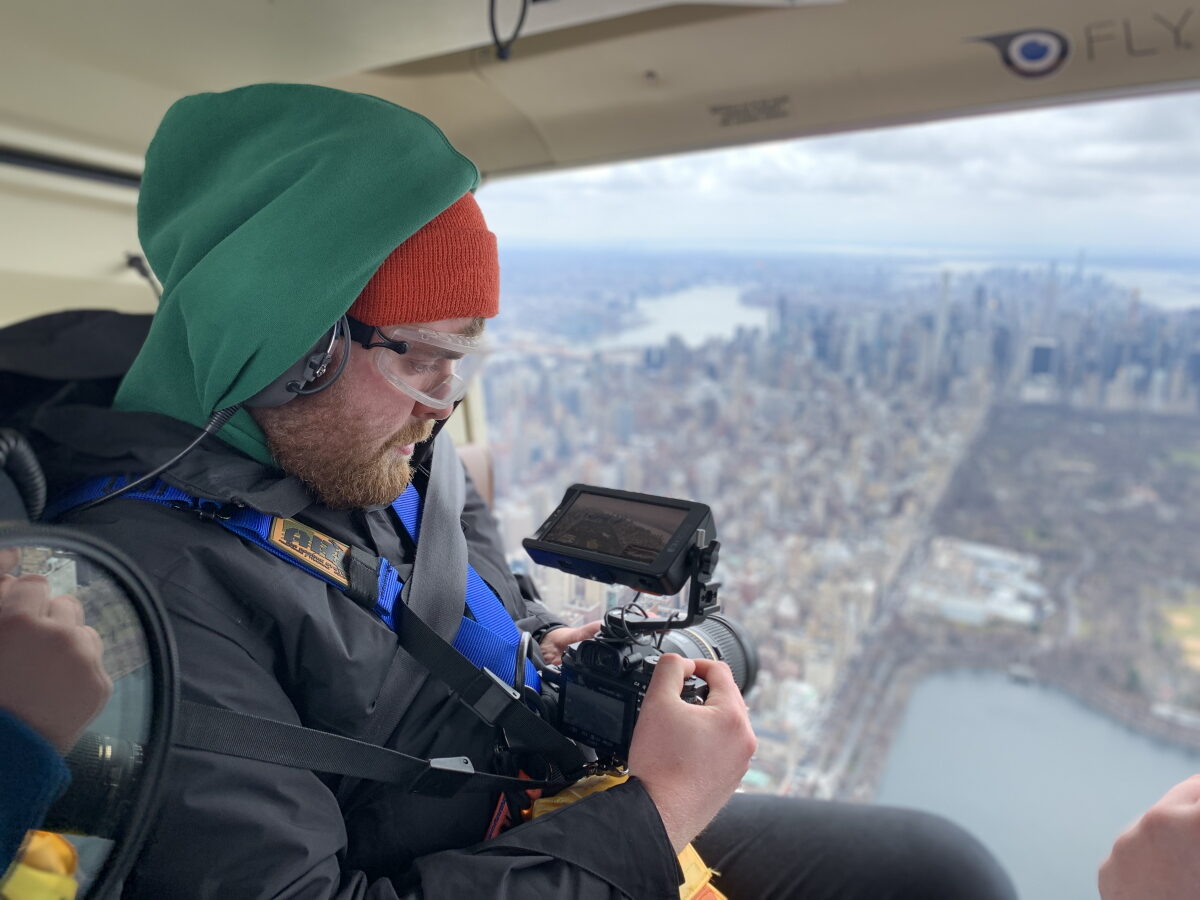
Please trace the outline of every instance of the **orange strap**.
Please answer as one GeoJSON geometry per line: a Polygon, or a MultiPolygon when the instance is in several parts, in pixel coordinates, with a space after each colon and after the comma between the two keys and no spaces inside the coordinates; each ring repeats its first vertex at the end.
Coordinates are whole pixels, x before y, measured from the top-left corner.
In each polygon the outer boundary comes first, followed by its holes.
{"type": "MultiPolygon", "coordinates": [[[[530,818],[532,804],[540,798],[542,794],[541,789],[527,789],[524,793],[528,796],[529,801],[522,810],[513,810],[507,796],[503,794],[499,797],[485,836],[485,840],[490,840],[517,824],[519,820],[526,821],[530,818]]],[[[520,770],[518,777],[525,779],[531,777],[526,773],[520,770]]]]}

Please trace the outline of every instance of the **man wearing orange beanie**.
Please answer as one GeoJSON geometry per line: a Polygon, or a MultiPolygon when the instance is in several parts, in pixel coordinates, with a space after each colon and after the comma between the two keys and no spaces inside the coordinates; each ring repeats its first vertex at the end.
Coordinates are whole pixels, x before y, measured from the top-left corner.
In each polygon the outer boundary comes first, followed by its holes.
{"type": "MultiPolygon", "coordinates": [[[[50,408],[38,420],[43,436],[58,444],[49,476],[59,494],[83,479],[87,491],[130,485],[125,495],[68,507],[65,518],[125,549],[160,587],[179,649],[184,700],[374,743],[426,760],[469,761],[476,772],[514,776],[532,760],[571,770],[571,745],[520,703],[536,699],[537,671],[517,661],[527,632],[550,662],[596,627],[564,628],[507,571],[496,527],[441,430],[484,356],[484,321],[498,312],[497,248],[472,195],[478,173],[425,118],[375,98],[301,85],[263,85],[182,99],[168,113],[148,152],[139,209],[140,240],[165,290],[148,339],[109,407],[50,408]],[[174,457],[205,425],[217,434],[177,461],[174,457]],[[467,659],[468,690],[453,681],[467,659]],[[142,474],[158,481],[134,491],[142,474]]],[[[731,897],[852,896],[836,887],[859,875],[856,896],[1008,898],[1007,883],[981,847],[954,849],[933,820],[887,814],[884,827],[868,834],[859,815],[824,824],[824,807],[797,819],[798,801],[730,802],[756,746],[746,709],[727,665],[663,655],[645,697],[629,754],[630,780],[507,830],[523,795],[514,789],[420,791],[413,785],[338,776],[195,749],[174,750],[159,819],[123,895],[128,898],[583,898],[666,898],[679,896],[678,852],[698,836],[705,860],[723,870],[731,897]],[[704,705],[683,703],[680,688],[691,673],[709,684],[704,705]],[[799,876],[817,876],[800,892],[799,876]]]]}
{"type": "MultiPolygon", "coordinates": [[[[56,493],[83,479],[105,488],[131,481],[170,460],[221,409],[221,430],[158,475],[159,483],[62,516],[128,551],[157,584],[172,618],[185,700],[377,743],[420,758],[468,758],[477,771],[517,774],[518,757],[504,749],[507,731],[485,722],[414,655],[399,620],[414,613],[447,645],[513,683],[519,631],[530,632],[550,660],[595,628],[563,628],[508,572],[494,521],[468,480],[442,428],[484,354],[484,322],[498,312],[497,246],[471,193],[478,174],[425,119],[374,98],[300,85],[264,85],[183,99],[168,113],[148,152],[138,215],[142,244],[165,290],[146,342],[109,408],[75,407],[47,410],[39,427],[60,445],[49,474],[56,493]],[[373,560],[374,595],[357,594],[352,567],[373,560]],[[261,539],[232,525],[261,516],[261,539]]],[[[631,753],[630,781],[514,828],[497,827],[510,803],[495,789],[432,797],[403,785],[333,776],[199,750],[173,750],[161,813],[123,896],[136,898],[677,897],[680,871],[675,854],[708,823],[744,774],[754,744],[744,704],[724,664],[703,667],[670,655],[659,672],[631,753]],[[696,670],[710,681],[713,700],[704,708],[679,699],[684,676],[696,670]]],[[[526,665],[526,686],[539,676],[526,665]]]]}

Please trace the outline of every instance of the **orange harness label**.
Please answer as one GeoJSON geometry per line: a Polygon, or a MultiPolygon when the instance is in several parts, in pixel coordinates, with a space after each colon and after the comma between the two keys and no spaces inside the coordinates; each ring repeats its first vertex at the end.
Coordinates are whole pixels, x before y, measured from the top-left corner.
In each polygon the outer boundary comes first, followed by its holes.
{"type": "Polygon", "coordinates": [[[273,518],[267,540],[271,545],[345,587],[349,587],[349,580],[345,572],[344,561],[351,547],[291,518],[273,518]]]}

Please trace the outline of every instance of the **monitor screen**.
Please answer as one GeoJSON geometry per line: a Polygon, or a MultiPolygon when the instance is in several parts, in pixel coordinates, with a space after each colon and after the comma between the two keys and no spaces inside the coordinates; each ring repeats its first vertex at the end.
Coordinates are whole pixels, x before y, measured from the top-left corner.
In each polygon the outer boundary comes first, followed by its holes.
{"type": "Polygon", "coordinates": [[[648,564],[654,561],[688,514],[688,509],[636,502],[600,494],[580,493],[541,541],[608,555],[638,563],[648,564]]]}

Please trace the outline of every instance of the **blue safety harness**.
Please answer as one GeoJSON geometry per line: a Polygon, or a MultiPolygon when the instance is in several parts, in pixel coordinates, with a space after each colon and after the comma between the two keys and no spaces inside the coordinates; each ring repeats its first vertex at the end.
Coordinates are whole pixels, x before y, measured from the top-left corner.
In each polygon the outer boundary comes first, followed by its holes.
{"type": "MultiPolygon", "coordinates": [[[[285,551],[277,537],[284,523],[290,522],[244,506],[239,507],[196,497],[159,479],[141,489],[122,494],[122,498],[141,500],[196,513],[349,595],[351,585],[342,568],[330,561],[341,561],[337,552],[304,556],[285,551]]],[[[464,602],[471,615],[464,615],[452,643],[454,648],[478,668],[487,668],[509,684],[514,684],[521,634],[499,598],[468,563],[464,602]]],[[[396,630],[396,608],[404,583],[392,563],[379,557],[373,611],[391,630],[396,630]]],[[[90,480],[57,499],[47,511],[46,518],[53,519],[74,508],[117,489],[133,480],[122,475],[90,480]]],[[[415,544],[419,537],[423,498],[412,484],[390,505],[415,544]]],[[[526,659],[524,684],[538,692],[541,681],[534,666],[526,659]]],[[[326,539],[330,547],[342,547],[349,556],[359,551],[326,539]]]]}

